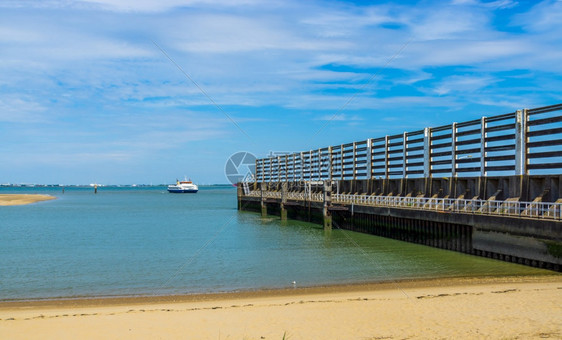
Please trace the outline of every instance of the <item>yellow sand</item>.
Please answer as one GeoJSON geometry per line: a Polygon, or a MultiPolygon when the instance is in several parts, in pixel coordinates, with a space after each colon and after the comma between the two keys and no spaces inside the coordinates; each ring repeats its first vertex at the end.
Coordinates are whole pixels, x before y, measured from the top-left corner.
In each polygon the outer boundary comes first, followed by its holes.
{"type": "Polygon", "coordinates": [[[484,279],[457,279],[375,285],[349,286],[233,294],[122,299],[110,299],[5,303],[0,304],[0,339],[320,339],[401,339],[412,338],[435,339],[505,339],[562,338],[562,275],[548,277],[484,279]]]}
{"type": "Polygon", "coordinates": [[[24,205],[42,201],[56,199],[56,197],[48,195],[32,194],[0,194],[0,206],[24,205]]]}

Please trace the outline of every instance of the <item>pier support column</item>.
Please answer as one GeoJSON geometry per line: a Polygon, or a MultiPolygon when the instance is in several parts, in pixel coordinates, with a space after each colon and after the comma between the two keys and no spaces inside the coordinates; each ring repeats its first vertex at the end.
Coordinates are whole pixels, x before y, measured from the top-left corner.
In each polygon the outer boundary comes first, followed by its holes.
{"type": "Polygon", "coordinates": [[[329,206],[331,205],[331,194],[332,188],[331,181],[324,181],[323,188],[323,221],[324,229],[327,230],[331,230],[332,228],[332,218],[331,214],[329,210],[329,206]]]}
{"type": "Polygon", "coordinates": [[[286,221],[287,219],[287,210],[285,206],[285,205],[287,198],[287,182],[282,182],[281,185],[281,198],[280,211],[281,221],[286,221]]]}
{"type": "Polygon", "coordinates": [[[267,206],[265,202],[265,198],[264,193],[266,190],[266,183],[262,182],[260,184],[261,202],[261,215],[262,217],[266,217],[267,215],[267,206]]]}
{"type": "Polygon", "coordinates": [[[266,203],[262,201],[261,208],[261,213],[262,217],[266,217],[267,215],[267,207],[266,203]]]}
{"type": "Polygon", "coordinates": [[[238,210],[241,210],[242,204],[242,192],[243,194],[242,187],[242,183],[240,182],[241,183],[237,183],[237,196],[238,204],[237,206],[238,210]]]}

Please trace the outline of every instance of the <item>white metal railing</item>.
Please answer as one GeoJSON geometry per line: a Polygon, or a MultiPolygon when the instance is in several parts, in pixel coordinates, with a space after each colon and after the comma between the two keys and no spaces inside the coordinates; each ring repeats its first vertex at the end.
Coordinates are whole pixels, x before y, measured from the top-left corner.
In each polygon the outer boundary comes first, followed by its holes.
{"type": "Polygon", "coordinates": [[[261,197],[261,192],[258,190],[255,190],[251,191],[246,195],[245,196],[257,197],[261,197]]]}
{"type": "Polygon", "coordinates": [[[287,197],[288,199],[297,200],[305,200],[306,198],[306,194],[303,192],[289,192],[287,193],[287,197]]]}
{"type": "Polygon", "coordinates": [[[264,191],[263,194],[264,197],[269,198],[273,198],[280,199],[282,198],[281,194],[283,194],[279,191],[264,191]]]}
{"type": "MultiPolygon", "coordinates": [[[[287,199],[298,200],[306,200],[322,202],[323,200],[323,193],[316,193],[294,192],[287,192],[286,195],[287,199]]],[[[282,199],[282,191],[263,191],[263,197],[269,198],[273,198],[282,199]]],[[[257,190],[249,192],[246,196],[255,197],[261,197],[261,191],[257,190]]]]}
{"type": "Polygon", "coordinates": [[[441,198],[413,197],[381,196],[376,196],[344,194],[334,194],[332,197],[332,203],[339,203],[372,206],[403,207],[401,208],[469,213],[479,214],[498,215],[553,219],[558,220],[562,220],[562,203],[533,202],[511,201],[441,198]]]}
{"type": "MultiPolygon", "coordinates": [[[[534,202],[527,202],[507,200],[503,201],[497,200],[462,199],[444,198],[410,197],[344,194],[332,194],[331,199],[332,203],[345,204],[351,204],[367,206],[377,206],[449,212],[494,215],[499,215],[558,220],[562,220],[562,203],[534,202]]],[[[322,193],[286,192],[286,198],[293,200],[306,200],[310,201],[323,202],[324,197],[322,193]]],[[[282,195],[282,191],[263,191],[263,197],[281,199],[282,195]]],[[[258,189],[257,191],[250,191],[247,196],[257,197],[261,197],[261,193],[258,189]]]]}
{"type": "Polygon", "coordinates": [[[312,201],[323,202],[323,193],[312,193],[310,199],[312,201]]]}

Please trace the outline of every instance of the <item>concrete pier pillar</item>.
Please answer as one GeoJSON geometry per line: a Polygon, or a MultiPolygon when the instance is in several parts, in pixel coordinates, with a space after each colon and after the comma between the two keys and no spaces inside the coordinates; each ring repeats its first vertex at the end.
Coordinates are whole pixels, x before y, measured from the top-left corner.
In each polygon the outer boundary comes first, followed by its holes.
{"type": "Polygon", "coordinates": [[[285,204],[287,200],[287,182],[282,182],[281,185],[281,196],[280,211],[281,221],[286,221],[287,219],[287,210],[285,204]]]}
{"type": "Polygon", "coordinates": [[[331,194],[332,188],[331,181],[324,181],[323,190],[323,225],[325,230],[331,230],[332,228],[332,218],[330,210],[329,212],[329,207],[331,204],[331,194]]]}
{"type": "Polygon", "coordinates": [[[485,177],[480,176],[478,181],[479,189],[479,195],[478,193],[479,199],[485,200],[489,199],[488,198],[486,191],[487,178],[485,177]]]}
{"type": "Polygon", "coordinates": [[[281,208],[280,213],[281,221],[287,221],[287,211],[286,207],[282,204],[281,203],[281,208]]]}
{"type": "Polygon", "coordinates": [[[243,197],[242,183],[237,183],[237,200],[238,202],[237,206],[238,210],[241,210],[242,206],[242,195],[243,197]]]}
{"type": "Polygon", "coordinates": [[[266,190],[266,183],[262,182],[260,184],[261,202],[261,215],[262,217],[266,217],[267,215],[267,205],[265,201],[266,197],[265,198],[264,194],[266,190]]]}
{"type": "Polygon", "coordinates": [[[324,207],[323,210],[323,225],[325,230],[331,230],[332,228],[332,217],[331,213],[328,209],[328,207],[324,207]]]}

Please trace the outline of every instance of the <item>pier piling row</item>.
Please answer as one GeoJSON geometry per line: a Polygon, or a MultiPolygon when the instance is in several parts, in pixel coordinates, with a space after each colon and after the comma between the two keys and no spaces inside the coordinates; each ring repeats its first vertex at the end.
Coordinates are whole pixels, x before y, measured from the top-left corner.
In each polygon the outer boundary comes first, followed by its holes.
{"type": "Polygon", "coordinates": [[[255,182],[238,185],[238,209],[260,211],[262,215],[275,214],[284,219],[293,218],[322,223],[326,229],[341,228],[482,256],[560,271],[562,260],[562,103],[541,108],[517,110],[511,113],[390,136],[256,160],[255,182]]]}

